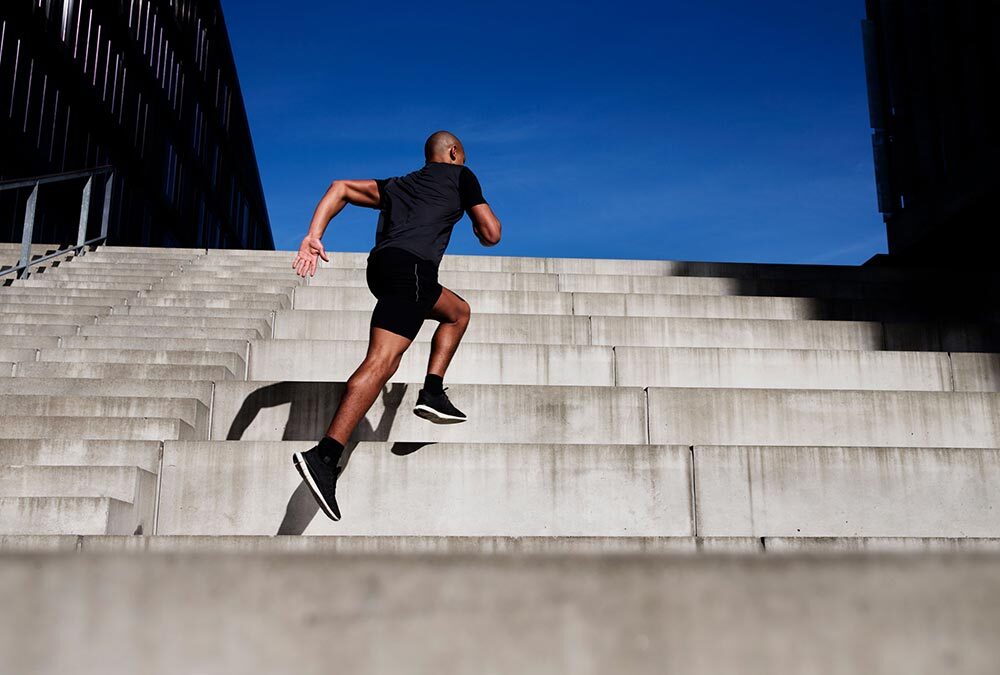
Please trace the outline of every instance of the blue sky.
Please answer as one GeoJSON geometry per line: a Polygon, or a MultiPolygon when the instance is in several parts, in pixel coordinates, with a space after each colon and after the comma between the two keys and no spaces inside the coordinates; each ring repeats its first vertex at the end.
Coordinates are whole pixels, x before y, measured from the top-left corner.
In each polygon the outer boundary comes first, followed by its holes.
{"type": "MultiPolygon", "coordinates": [[[[474,239],[467,217],[456,225],[449,253],[856,264],[885,249],[885,231],[876,206],[859,23],[865,13],[863,0],[654,2],[351,3],[305,0],[278,7],[265,0],[223,0],[278,248],[296,249],[317,201],[332,179],[390,177],[422,167],[422,142],[434,130],[447,129],[460,136],[486,196],[505,226],[501,245],[483,250],[474,239]]],[[[373,243],[376,212],[349,206],[331,225],[324,240],[329,250],[367,251],[373,243]]]]}

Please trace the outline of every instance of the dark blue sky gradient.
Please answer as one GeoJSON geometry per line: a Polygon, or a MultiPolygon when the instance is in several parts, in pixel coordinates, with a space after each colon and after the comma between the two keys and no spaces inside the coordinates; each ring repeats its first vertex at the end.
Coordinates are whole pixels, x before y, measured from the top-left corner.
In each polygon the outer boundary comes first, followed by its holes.
{"type": "MultiPolygon", "coordinates": [[[[885,248],[885,231],[876,207],[859,22],[865,13],[863,0],[656,2],[348,3],[308,0],[283,5],[263,0],[223,0],[247,106],[278,248],[297,248],[318,198],[333,179],[398,176],[422,166],[422,141],[435,129],[450,129],[462,139],[486,197],[504,224],[504,241],[494,249],[480,248],[466,218],[457,223],[449,253],[860,264],[885,248]]],[[[373,243],[376,212],[349,206],[332,224],[325,239],[328,250],[367,251],[373,243]]]]}

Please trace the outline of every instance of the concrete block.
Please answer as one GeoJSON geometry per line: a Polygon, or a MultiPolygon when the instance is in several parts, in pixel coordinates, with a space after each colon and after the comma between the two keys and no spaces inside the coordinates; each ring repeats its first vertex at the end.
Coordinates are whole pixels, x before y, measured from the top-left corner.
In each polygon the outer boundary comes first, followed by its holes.
{"type": "Polygon", "coordinates": [[[620,446],[427,444],[415,451],[386,444],[361,444],[355,449],[338,485],[338,500],[346,518],[336,523],[317,512],[317,505],[291,463],[291,452],[308,448],[312,443],[169,443],[165,444],[158,533],[221,535],[314,534],[417,536],[682,536],[692,535],[689,449],[685,447],[620,446]]]}
{"type": "MultiPolygon", "coordinates": [[[[645,397],[642,388],[490,385],[454,385],[449,388],[450,399],[469,416],[470,421],[456,425],[434,425],[412,414],[420,385],[397,384],[388,386],[356,430],[354,440],[426,442],[555,443],[646,443],[645,397]]],[[[249,440],[318,440],[325,431],[343,391],[341,383],[295,382],[220,382],[215,386],[212,439],[249,440]]]]}
{"type": "Polygon", "coordinates": [[[69,439],[1,439],[0,444],[0,465],[53,466],[132,466],[154,473],[159,473],[160,442],[153,441],[91,440],[69,439]]]}
{"type": "MultiPolygon", "coordinates": [[[[447,374],[448,383],[572,385],[614,385],[613,353],[610,347],[470,343],[461,347],[447,374]]],[[[263,340],[252,343],[249,380],[265,380],[328,381],[332,379],[347,379],[364,359],[368,342],[358,341],[308,340],[263,340]]],[[[392,382],[421,382],[426,373],[430,350],[429,342],[416,342],[406,351],[392,382]]]]}
{"type": "Polygon", "coordinates": [[[62,339],[62,346],[67,348],[122,349],[149,349],[225,351],[245,355],[249,342],[245,340],[229,340],[176,338],[172,339],[164,338],[116,337],[86,336],[69,336],[62,339]]]}
{"type": "Polygon", "coordinates": [[[0,346],[7,348],[27,348],[32,349],[50,346],[59,346],[59,335],[75,334],[80,327],[73,325],[34,325],[20,324],[16,325],[0,324],[0,346]]]}
{"type": "Polygon", "coordinates": [[[155,675],[188,671],[195,662],[204,673],[287,672],[289,662],[301,673],[324,673],[330,668],[331,650],[302,648],[330,643],[331,626],[337,625],[336,662],[344,671],[364,675],[401,672],[689,673],[693,674],[864,673],[868,675],[993,672],[1000,656],[994,628],[1000,616],[1000,569],[994,556],[863,557],[671,556],[392,556],[287,554],[275,556],[43,555],[6,556],[0,566],[0,588],[7,610],[0,617],[0,671],[15,673],[105,675],[109,672],[155,675]]]}
{"type": "Polygon", "coordinates": [[[39,350],[26,348],[14,348],[0,347],[0,361],[4,362],[35,361],[39,350]]]}
{"type": "Polygon", "coordinates": [[[107,380],[82,378],[58,377],[59,378],[17,380],[11,379],[0,381],[0,396],[12,394],[28,394],[58,396],[160,398],[167,394],[176,398],[189,398],[196,399],[207,406],[211,403],[213,388],[212,382],[174,381],[147,382],[127,379],[107,380]]]}
{"type": "Polygon", "coordinates": [[[165,326],[149,325],[145,326],[131,325],[89,325],[80,327],[78,334],[83,336],[169,338],[210,339],[228,339],[253,340],[262,337],[260,331],[247,329],[232,329],[216,327],[190,327],[181,325],[165,326]]]}
{"type": "Polygon", "coordinates": [[[0,314],[4,322],[10,324],[24,324],[33,325],[37,324],[48,325],[58,324],[81,325],[91,325],[95,323],[98,317],[95,315],[75,315],[60,313],[11,313],[0,314]]]}
{"type": "Polygon", "coordinates": [[[1000,450],[921,448],[792,447],[695,447],[695,486],[698,532],[704,536],[867,537],[1000,537],[1000,497],[994,488],[1000,476],[1000,450]]]}
{"type": "MultiPolygon", "coordinates": [[[[585,345],[590,343],[590,325],[588,317],[529,315],[473,314],[469,326],[463,338],[463,344],[472,343],[585,345]]],[[[345,340],[367,340],[370,330],[371,312],[297,311],[277,311],[274,326],[274,338],[345,340]]],[[[429,341],[438,324],[434,321],[425,321],[415,341],[429,341]]]]}
{"type": "MultiPolygon", "coordinates": [[[[295,535],[253,536],[162,535],[137,537],[131,536],[94,535],[80,538],[74,542],[82,553],[165,553],[294,554],[309,553],[357,555],[368,554],[470,555],[491,556],[500,555],[576,554],[589,555],[689,555],[706,553],[737,554],[741,555],[763,553],[761,538],[638,537],[624,536],[600,537],[510,537],[488,536],[466,537],[392,536],[299,536],[295,535]]],[[[31,542],[11,541],[8,545],[24,550],[54,548],[53,537],[41,537],[38,545],[33,547],[31,542]]],[[[0,538],[0,550],[4,550],[4,538],[0,538]]]]}
{"type": "Polygon", "coordinates": [[[837,553],[862,554],[884,554],[891,553],[906,554],[975,553],[994,554],[1000,552],[1000,539],[994,538],[962,537],[828,537],[768,537],[764,539],[767,553],[815,554],[819,555],[837,553]]]}
{"type": "Polygon", "coordinates": [[[30,321],[32,315],[39,315],[39,320],[45,320],[46,317],[59,316],[73,317],[74,322],[80,317],[88,317],[111,314],[112,305],[45,304],[25,302],[23,303],[8,303],[0,304],[0,318],[12,321],[19,320],[14,318],[19,316],[21,321],[30,321]]]}
{"type": "Polygon", "coordinates": [[[60,396],[17,393],[4,395],[0,402],[0,416],[12,417],[17,416],[29,418],[49,416],[68,417],[72,416],[138,418],[179,418],[195,428],[201,438],[207,438],[209,415],[208,407],[194,399],[171,398],[96,397],[74,396],[60,396]]]}
{"type": "Polygon", "coordinates": [[[0,534],[66,535],[71,534],[135,534],[144,523],[133,504],[105,497],[0,497],[0,534]]]}
{"type": "Polygon", "coordinates": [[[616,384],[627,386],[793,389],[859,389],[947,391],[952,389],[951,365],[947,354],[941,353],[838,350],[728,349],[615,347],[616,384]]]}
{"type": "Polygon", "coordinates": [[[138,510],[144,532],[152,533],[156,493],[157,475],[134,467],[82,466],[0,466],[0,497],[107,497],[132,504],[138,510]]]}
{"type": "Polygon", "coordinates": [[[114,299],[134,297],[138,294],[139,290],[119,291],[107,291],[99,289],[74,289],[52,288],[31,288],[14,286],[8,288],[4,291],[0,291],[0,297],[12,298],[22,302],[26,299],[38,299],[65,298],[89,298],[100,299],[102,304],[110,299],[114,299]]]}
{"type": "Polygon", "coordinates": [[[19,378],[93,378],[103,380],[133,379],[138,380],[190,380],[210,382],[237,379],[244,380],[244,371],[234,372],[224,366],[209,366],[107,363],[81,363],[33,362],[16,364],[13,375],[19,378]]]}
{"type": "Polygon", "coordinates": [[[9,377],[13,376],[14,363],[8,362],[0,362],[0,377],[9,377]]]}
{"type": "Polygon", "coordinates": [[[193,316],[188,317],[135,315],[131,314],[120,315],[101,316],[97,321],[98,325],[105,326],[134,326],[138,327],[161,326],[178,326],[204,328],[217,328],[255,330],[262,335],[270,335],[270,324],[262,319],[231,317],[193,316]]]}
{"type": "Polygon", "coordinates": [[[910,447],[1000,447],[1000,394],[949,392],[822,391],[659,388],[650,388],[648,392],[650,423],[650,442],[661,444],[710,445],[863,446],[910,447]]]}
{"type": "Polygon", "coordinates": [[[62,439],[73,439],[174,440],[197,440],[201,437],[192,426],[177,418],[137,418],[107,417],[103,418],[64,416],[41,416],[32,418],[0,416],[0,439],[39,438],[62,439]]]}
{"type": "Polygon", "coordinates": [[[34,277],[24,280],[15,280],[10,287],[16,294],[16,289],[23,288],[60,290],[99,290],[105,293],[112,291],[135,291],[149,289],[158,278],[143,281],[125,282],[71,280],[45,280],[44,275],[34,277]]]}
{"type": "Polygon", "coordinates": [[[96,363],[144,365],[224,366],[234,374],[242,377],[247,367],[242,357],[232,352],[160,350],[96,349],[92,348],[76,349],[66,347],[58,349],[44,349],[39,352],[38,361],[43,362],[76,363],[96,363]]]}
{"type": "Polygon", "coordinates": [[[63,552],[72,553],[78,549],[82,541],[81,537],[73,535],[0,535],[0,552],[7,554],[21,552],[63,552]]]}
{"type": "Polygon", "coordinates": [[[832,349],[877,350],[883,348],[882,324],[854,322],[716,319],[687,319],[600,317],[590,317],[593,344],[622,346],[673,347],[719,347],[761,349],[832,349]]]}
{"type": "Polygon", "coordinates": [[[992,354],[954,353],[950,355],[955,383],[955,389],[961,391],[992,392],[1000,392],[1000,355],[992,354]]]}

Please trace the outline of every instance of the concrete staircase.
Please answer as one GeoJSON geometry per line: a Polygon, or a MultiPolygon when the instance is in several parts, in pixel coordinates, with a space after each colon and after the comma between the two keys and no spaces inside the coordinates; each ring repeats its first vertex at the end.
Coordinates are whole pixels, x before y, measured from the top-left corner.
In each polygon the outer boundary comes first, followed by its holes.
{"type": "MultiPolygon", "coordinates": [[[[344,569],[342,611],[367,607],[349,588],[371,563],[373,584],[392,586],[410,563],[422,570],[413,581],[439,589],[459,578],[459,597],[483,611],[474,635],[487,640],[491,599],[475,595],[475,574],[545,592],[547,582],[575,604],[603,591],[642,604],[641,579],[649,577],[653,622],[666,620],[670,639],[710,639],[712,620],[683,629],[670,612],[695,610],[698,593],[684,590],[672,611],[662,583],[733,589],[725,574],[773,588],[789,572],[787,625],[809,626],[811,592],[835,604],[828,621],[847,627],[882,616],[852,614],[852,599],[901,603],[895,581],[912,590],[913,626],[929,626],[946,586],[954,592],[949,609],[964,622],[996,620],[1000,607],[966,602],[967,597],[1000,598],[1000,574],[978,557],[1000,549],[1000,306],[995,282],[933,270],[463,256],[446,256],[440,279],[472,304],[473,320],[447,379],[453,401],[471,416],[467,424],[438,428],[410,414],[423,376],[433,326],[427,323],[390,384],[358,430],[338,493],[345,520],[335,524],[322,516],[290,463],[291,452],[312,446],[333,414],[345,380],[364,355],[372,299],[364,285],[365,254],[336,254],[306,283],[294,276],[289,253],[103,247],[0,290],[0,551],[169,552],[194,565],[203,552],[241,554],[253,575],[292,585],[298,574],[314,574],[315,554],[334,555],[344,569]],[[921,558],[872,556],[894,551],[924,552],[921,558]],[[858,577],[869,595],[847,588],[858,577]]],[[[543,672],[605,672],[631,649],[624,642],[602,651],[583,638],[599,634],[597,618],[567,610],[581,633],[563,637],[583,661],[550,646],[527,650],[543,672]]],[[[956,630],[912,653],[905,672],[944,672],[954,649],[965,649],[967,671],[999,654],[977,634],[956,630]]],[[[775,650],[759,661],[670,660],[692,672],[721,672],[740,661],[748,672],[808,671],[809,653],[775,650]]],[[[91,555],[26,562],[86,584],[91,555]]],[[[108,558],[128,585],[159,569],[155,555],[108,558]]],[[[524,626],[540,627],[559,614],[559,598],[539,604],[524,626]]],[[[435,627],[454,630],[462,611],[423,596],[442,613],[435,627]]],[[[361,672],[391,672],[395,662],[359,658],[354,664],[361,672]]],[[[714,599],[744,617],[751,597],[738,594],[714,599]]],[[[223,583],[227,562],[201,560],[205,577],[223,583]]],[[[166,599],[184,584],[162,569],[166,581],[153,592],[166,599]]],[[[899,662],[872,662],[865,672],[899,672],[899,662]]],[[[808,672],[852,672],[859,662],[841,653],[840,668],[808,672]]],[[[499,658],[489,673],[532,662],[499,658]]],[[[628,609],[609,609],[621,636],[628,609]]],[[[429,658],[420,667],[437,673],[443,662],[429,658]]],[[[144,607],[124,604],[121,611],[138,618],[144,607]]],[[[266,591],[240,586],[263,601],[266,591]]]]}

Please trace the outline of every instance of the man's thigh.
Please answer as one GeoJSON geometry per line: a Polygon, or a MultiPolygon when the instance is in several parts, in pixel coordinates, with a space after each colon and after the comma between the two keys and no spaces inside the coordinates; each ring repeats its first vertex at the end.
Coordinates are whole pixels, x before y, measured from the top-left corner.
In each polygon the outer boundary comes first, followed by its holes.
{"type": "Polygon", "coordinates": [[[469,313],[468,303],[460,296],[449,289],[442,287],[441,293],[427,317],[442,322],[453,323],[469,313]]]}

